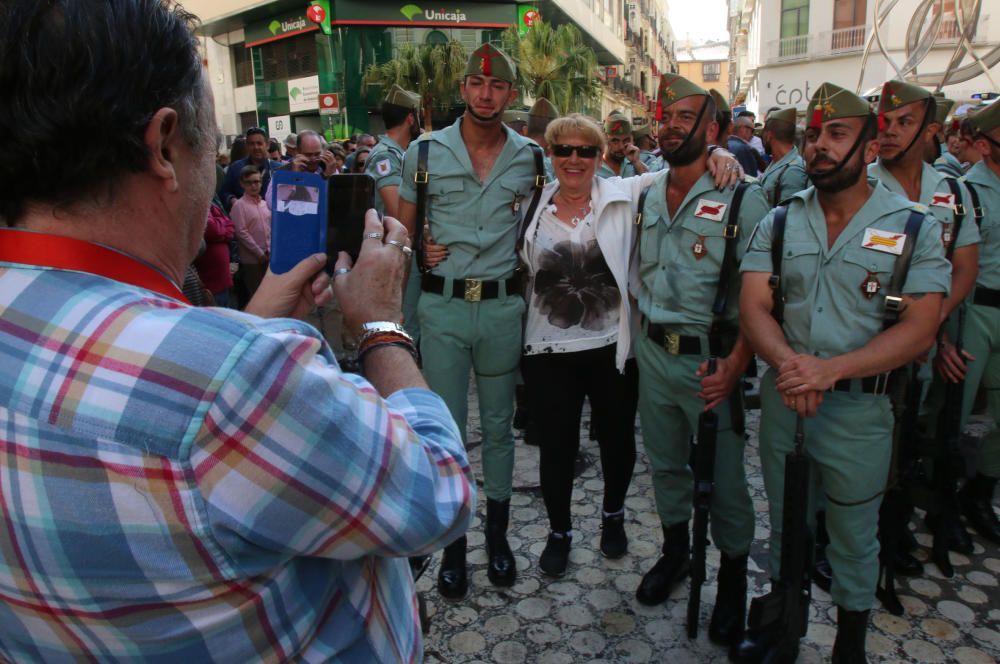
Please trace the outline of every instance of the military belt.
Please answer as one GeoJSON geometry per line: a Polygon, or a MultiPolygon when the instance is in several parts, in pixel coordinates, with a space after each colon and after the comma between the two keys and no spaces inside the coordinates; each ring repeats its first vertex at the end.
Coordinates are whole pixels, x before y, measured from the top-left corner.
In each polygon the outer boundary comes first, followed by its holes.
{"type": "Polygon", "coordinates": [[[996,290],[982,287],[976,287],[973,299],[973,303],[977,305],[987,306],[996,308],[1000,308],[1000,290],[996,290]]]}
{"type": "MultiPolygon", "coordinates": [[[[487,281],[475,279],[454,279],[452,282],[451,297],[470,302],[500,298],[500,283],[505,284],[506,294],[511,295],[518,293],[519,281],[515,276],[501,281],[487,281]]],[[[421,289],[425,292],[437,294],[445,294],[446,282],[445,278],[434,274],[426,273],[421,276],[421,289]]]]}
{"type": "Polygon", "coordinates": [[[858,379],[843,379],[836,382],[830,391],[835,391],[850,392],[854,388],[859,386],[862,393],[879,395],[883,395],[887,393],[890,374],[888,372],[875,376],[858,379]]]}
{"type": "Polygon", "coordinates": [[[669,353],[675,355],[697,355],[702,354],[702,338],[697,336],[685,336],[670,332],[667,327],[661,324],[649,323],[646,332],[649,339],[669,353]]]}

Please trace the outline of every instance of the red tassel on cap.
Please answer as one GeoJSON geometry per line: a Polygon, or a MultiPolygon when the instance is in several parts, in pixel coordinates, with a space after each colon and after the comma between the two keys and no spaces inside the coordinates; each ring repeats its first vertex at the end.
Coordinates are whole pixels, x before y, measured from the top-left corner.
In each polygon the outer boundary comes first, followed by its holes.
{"type": "Polygon", "coordinates": [[[822,124],[822,108],[818,103],[814,108],[812,116],[810,123],[810,127],[817,129],[821,128],[822,124]]]}
{"type": "Polygon", "coordinates": [[[655,113],[655,120],[659,122],[663,120],[663,107],[662,100],[658,97],[656,102],[655,113]]]}
{"type": "Polygon", "coordinates": [[[877,117],[878,125],[878,132],[884,132],[886,128],[885,114],[884,110],[880,110],[877,117]]]}
{"type": "Polygon", "coordinates": [[[491,59],[488,51],[484,51],[482,58],[482,72],[484,76],[491,76],[491,59]]]}

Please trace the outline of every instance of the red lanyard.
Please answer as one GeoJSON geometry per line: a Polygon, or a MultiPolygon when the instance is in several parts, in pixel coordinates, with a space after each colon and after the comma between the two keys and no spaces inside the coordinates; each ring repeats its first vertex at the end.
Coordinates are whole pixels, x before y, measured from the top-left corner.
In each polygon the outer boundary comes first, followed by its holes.
{"type": "Polygon", "coordinates": [[[191,304],[177,286],[161,273],[131,257],[110,248],[73,238],[36,232],[11,229],[0,229],[0,262],[39,266],[89,273],[143,288],[180,301],[186,304],[191,304]]]}

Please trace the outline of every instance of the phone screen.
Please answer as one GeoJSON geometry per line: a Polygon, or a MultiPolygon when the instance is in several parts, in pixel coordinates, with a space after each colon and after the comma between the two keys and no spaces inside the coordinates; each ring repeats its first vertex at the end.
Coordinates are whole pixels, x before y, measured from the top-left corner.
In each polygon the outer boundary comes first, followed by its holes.
{"type": "Polygon", "coordinates": [[[328,206],[327,252],[332,265],[339,251],[346,251],[356,262],[363,239],[365,213],[374,206],[375,182],[369,174],[337,174],[328,178],[328,206]]]}
{"type": "Polygon", "coordinates": [[[276,273],[285,273],[310,254],[325,251],[327,243],[326,232],[327,190],[326,183],[319,175],[285,171],[274,171],[272,178],[272,197],[271,270],[276,273]]]}

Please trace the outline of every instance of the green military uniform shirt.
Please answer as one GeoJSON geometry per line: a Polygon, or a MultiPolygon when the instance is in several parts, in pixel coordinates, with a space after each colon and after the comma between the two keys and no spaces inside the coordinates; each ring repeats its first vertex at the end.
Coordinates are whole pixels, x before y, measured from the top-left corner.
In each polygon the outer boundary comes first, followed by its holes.
{"type": "Polygon", "coordinates": [[[402,168],[404,151],[393,139],[386,135],[380,135],[378,142],[369,155],[364,172],[374,178],[376,191],[375,206],[380,216],[385,214],[384,203],[380,191],[383,187],[400,185],[402,178],[402,168]]]}
{"type": "Polygon", "coordinates": [[[811,186],[805,170],[804,162],[797,148],[793,147],[790,152],[779,160],[772,161],[759,179],[760,184],[768,201],[772,206],[776,206],[783,200],[798,192],[811,186]]]}
{"type": "Polygon", "coordinates": [[[470,278],[496,280],[507,278],[514,272],[517,262],[515,247],[523,206],[529,205],[535,178],[535,163],[530,140],[504,126],[506,140],[486,182],[479,182],[460,132],[461,117],[452,126],[422,136],[408,147],[404,161],[400,197],[412,203],[417,202],[414,175],[417,169],[417,153],[420,142],[430,142],[428,159],[427,214],[431,234],[435,242],[448,247],[449,257],[431,271],[436,275],[458,279],[470,278]]]}
{"type": "MultiPolygon", "coordinates": [[[[729,222],[729,208],[734,192],[727,187],[722,193],[716,189],[711,174],[706,171],[691,187],[672,220],[667,210],[666,193],[669,171],[665,171],[651,186],[642,213],[640,237],[639,284],[638,302],[640,310],[651,322],[669,325],[678,334],[705,335],[712,321],[712,310],[725,248],[724,227],[729,222]]],[[[736,260],[740,259],[751,231],[770,209],[759,185],[751,181],[745,190],[739,214],[736,260]]],[[[734,280],[730,287],[725,321],[732,321],[736,318],[739,282],[734,269],[734,280]]]]}
{"type": "MultiPolygon", "coordinates": [[[[900,248],[889,239],[904,232],[911,210],[924,209],[889,191],[870,179],[874,192],[837,238],[832,247],[828,247],[826,221],[814,187],[795,194],[790,202],[784,236],[781,282],[785,300],[783,329],[789,345],[797,352],[813,354],[824,359],[840,355],[863,346],[882,331],[885,297],[897,257],[894,251],[900,248]],[[864,287],[872,275],[878,280],[879,290],[870,298],[866,296],[864,287]]],[[[939,223],[928,215],[921,226],[903,293],[948,293],[950,286],[950,265],[944,256],[939,223]]],[[[771,252],[773,211],[755,230],[740,268],[742,272],[772,272],[771,252]]]]}
{"type": "MultiPolygon", "coordinates": [[[[982,207],[987,213],[981,222],[980,232],[982,244],[979,251],[979,269],[976,282],[977,286],[996,290],[1000,288],[1000,180],[983,160],[972,166],[964,178],[959,182],[969,182],[975,187],[982,207]]],[[[966,203],[969,209],[967,219],[974,226],[971,204],[966,203]]]]}
{"type": "MultiPolygon", "coordinates": [[[[952,237],[955,220],[954,216],[956,201],[947,182],[947,176],[924,162],[922,169],[919,203],[925,206],[934,217],[942,226],[942,241],[946,245],[954,239],[955,249],[980,243],[980,235],[971,213],[970,196],[964,186],[959,184],[962,203],[966,210],[957,238],[952,237]]],[[[869,176],[876,178],[889,190],[905,198],[905,190],[895,177],[877,161],[868,167],[869,176]]]]}
{"type": "Polygon", "coordinates": [[[947,175],[951,175],[954,177],[962,177],[965,173],[961,162],[951,153],[942,147],[941,154],[934,162],[934,168],[947,175]]]}
{"type": "Polygon", "coordinates": [[[643,150],[644,151],[640,151],[640,160],[647,168],[649,172],[656,172],[664,169],[665,163],[663,159],[652,152],[643,150]]]}
{"type": "Polygon", "coordinates": [[[637,175],[635,168],[631,161],[625,159],[622,164],[621,172],[617,174],[602,160],[596,175],[601,178],[620,177],[624,178],[633,177],[637,175]]]}

